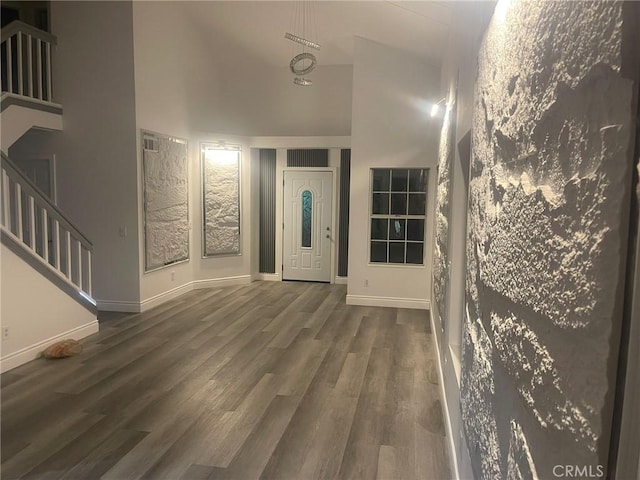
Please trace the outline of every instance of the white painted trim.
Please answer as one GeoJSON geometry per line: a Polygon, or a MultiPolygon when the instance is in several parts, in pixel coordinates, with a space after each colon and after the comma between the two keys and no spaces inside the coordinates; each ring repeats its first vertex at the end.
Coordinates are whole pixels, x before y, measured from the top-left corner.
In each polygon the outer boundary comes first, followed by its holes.
{"type": "Polygon", "coordinates": [[[11,146],[31,128],[54,131],[63,131],[62,113],[54,113],[35,108],[30,108],[20,105],[12,104],[2,110],[2,124],[1,129],[2,141],[1,150],[6,154],[11,146]]]}
{"type": "Polygon", "coordinates": [[[239,276],[227,277],[213,279],[197,280],[189,282],[159,294],[138,302],[97,300],[97,309],[103,311],[112,311],[138,313],[147,311],[168,301],[178,297],[193,290],[199,289],[248,284],[254,280],[251,275],[243,275],[239,276]]]}
{"type": "Polygon", "coordinates": [[[265,148],[282,149],[305,148],[351,148],[351,136],[260,136],[249,137],[249,144],[250,148],[265,148]]]}
{"type": "Polygon", "coordinates": [[[139,312],[144,312],[193,290],[199,289],[248,284],[252,281],[251,275],[243,275],[241,276],[226,277],[214,279],[196,280],[184,284],[162,293],[141,301],[139,305],[139,312]]]}
{"type": "Polygon", "coordinates": [[[347,285],[348,283],[348,277],[338,276],[336,276],[335,279],[334,283],[337,284],[347,285]]]}
{"type": "MultiPolygon", "coordinates": [[[[444,379],[443,368],[441,361],[440,347],[438,343],[436,335],[432,335],[436,350],[436,355],[438,370],[440,391],[442,408],[445,422],[446,434],[448,441],[447,443],[449,456],[450,470],[453,476],[451,480],[460,480],[460,476],[459,471],[456,451],[447,399],[444,379]]],[[[436,332],[436,326],[431,309],[429,315],[432,332],[436,332]]]]}
{"type": "Polygon", "coordinates": [[[140,313],[140,303],[138,302],[117,301],[105,300],[96,300],[98,310],[101,311],[127,312],[134,313],[140,313]]]}
{"type": "Polygon", "coordinates": [[[251,275],[242,275],[240,276],[226,277],[214,279],[198,280],[192,281],[193,289],[198,289],[229,286],[249,284],[253,281],[251,275]]]}
{"type": "Polygon", "coordinates": [[[56,154],[44,154],[38,155],[34,154],[30,154],[26,156],[21,158],[19,162],[31,162],[45,160],[48,162],[50,178],[49,186],[51,194],[48,198],[53,204],[58,205],[57,198],[57,186],[56,163],[56,154]]]}
{"type": "Polygon", "coordinates": [[[252,276],[252,280],[255,281],[281,281],[281,279],[280,274],[276,273],[270,274],[272,273],[257,273],[252,276]]]}
{"type": "Polygon", "coordinates": [[[151,297],[140,302],[138,312],[144,312],[161,304],[167,301],[174,299],[183,294],[193,290],[192,282],[187,283],[169,290],[151,297]]]}
{"type": "Polygon", "coordinates": [[[404,308],[426,310],[430,308],[430,300],[420,299],[389,297],[367,296],[361,295],[346,295],[346,304],[351,305],[370,306],[383,307],[404,308]]]}
{"type": "Polygon", "coordinates": [[[0,361],[0,372],[3,373],[35,359],[40,357],[42,351],[50,345],[64,339],[72,336],[77,340],[82,339],[99,331],[99,325],[97,319],[87,324],[75,328],[15,352],[3,357],[0,361]]]}
{"type": "Polygon", "coordinates": [[[200,175],[200,205],[203,206],[200,217],[201,233],[200,237],[201,247],[201,259],[212,259],[229,256],[242,256],[243,233],[241,213],[244,212],[243,195],[243,177],[247,174],[243,172],[244,157],[247,153],[249,160],[251,154],[250,149],[245,146],[244,142],[240,143],[228,143],[224,140],[216,141],[201,141],[198,148],[200,175]],[[237,184],[238,218],[238,251],[216,254],[206,254],[207,242],[207,226],[205,206],[205,185],[206,181],[205,168],[206,163],[205,159],[207,147],[212,150],[233,151],[239,151],[237,165],[238,179],[237,184]]]}
{"type": "MultiPolygon", "coordinates": [[[[637,427],[640,416],[638,405],[640,398],[640,371],[636,367],[640,359],[640,245],[640,236],[637,236],[635,248],[636,253],[635,270],[632,274],[631,307],[630,315],[626,321],[630,321],[629,332],[629,341],[627,349],[627,366],[625,378],[621,419],[621,426],[619,436],[619,448],[615,464],[617,476],[621,478],[633,478],[640,479],[640,433],[637,427]]],[[[633,250],[634,246],[630,244],[628,248],[633,250]]],[[[633,266],[628,266],[629,271],[633,270],[633,266]]]]}
{"type": "Polygon", "coordinates": [[[449,345],[448,349],[449,351],[449,357],[451,361],[456,377],[456,381],[459,390],[461,378],[461,361],[454,351],[452,345],[449,345]]]}
{"type": "Polygon", "coordinates": [[[26,95],[22,95],[10,92],[3,92],[0,96],[0,100],[4,100],[9,98],[19,100],[25,101],[44,106],[57,108],[62,109],[62,104],[51,102],[26,95]]]}

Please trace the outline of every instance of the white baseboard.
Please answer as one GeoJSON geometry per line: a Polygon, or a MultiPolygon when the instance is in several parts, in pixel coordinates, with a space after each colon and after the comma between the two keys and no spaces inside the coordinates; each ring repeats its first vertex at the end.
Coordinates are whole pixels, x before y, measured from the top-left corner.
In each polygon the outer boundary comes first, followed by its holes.
{"type": "Polygon", "coordinates": [[[222,287],[229,286],[247,284],[251,283],[252,279],[250,275],[243,275],[241,276],[226,277],[215,279],[195,280],[154,296],[142,301],[139,306],[139,312],[144,312],[161,304],[178,297],[190,291],[198,289],[222,287]]]}
{"type": "Polygon", "coordinates": [[[189,282],[164,292],[148,298],[140,302],[111,301],[97,300],[97,309],[103,311],[112,311],[137,313],[144,312],[191,291],[197,289],[220,287],[245,284],[250,284],[253,278],[249,275],[241,275],[243,276],[226,277],[215,279],[197,280],[189,282]]]}
{"type": "Polygon", "coordinates": [[[346,295],[346,303],[350,305],[371,306],[384,307],[403,308],[428,310],[430,306],[430,301],[422,299],[401,298],[395,297],[382,297],[358,295],[346,295]]]}
{"type": "MultiPolygon", "coordinates": [[[[445,422],[446,436],[448,440],[447,444],[450,467],[450,471],[453,477],[452,480],[460,480],[460,475],[458,466],[457,455],[449,411],[444,379],[443,368],[441,361],[440,346],[438,343],[436,335],[432,335],[436,350],[435,354],[437,361],[439,379],[440,393],[442,401],[442,408],[445,422]]],[[[430,310],[430,320],[432,332],[436,332],[436,326],[432,310],[430,310]]]]}
{"type": "Polygon", "coordinates": [[[334,282],[336,284],[342,284],[346,285],[348,282],[348,277],[336,276],[334,282]]]}
{"type": "Polygon", "coordinates": [[[99,328],[98,321],[96,320],[65,332],[42,341],[13,353],[7,355],[0,360],[0,372],[3,373],[35,359],[40,357],[42,351],[50,345],[64,339],[71,337],[77,340],[81,339],[98,332],[99,328]]]}
{"type": "Polygon", "coordinates": [[[248,284],[251,283],[252,279],[251,275],[240,275],[242,276],[225,277],[216,279],[196,280],[190,283],[193,285],[193,289],[198,289],[220,287],[248,284]]]}
{"type": "Polygon", "coordinates": [[[139,305],[139,312],[144,312],[149,310],[165,302],[178,297],[179,296],[192,290],[193,290],[193,281],[174,288],[141,301],[139,305]]]}
{"type": "Polygon", "coordinates": [[[252,276],[253,281],[281,281],[281,277],[280,274],[276,273],[272,274],[266,273],[257,273],[252,276]]]}
{"type": "Polygon", "coordinates": [[[127,312],[136,313],[140,313],[140,303],[136,302],[115,301],[103,300],[96,300],[96,305],[98,310],[101,311],[127,312]]]}

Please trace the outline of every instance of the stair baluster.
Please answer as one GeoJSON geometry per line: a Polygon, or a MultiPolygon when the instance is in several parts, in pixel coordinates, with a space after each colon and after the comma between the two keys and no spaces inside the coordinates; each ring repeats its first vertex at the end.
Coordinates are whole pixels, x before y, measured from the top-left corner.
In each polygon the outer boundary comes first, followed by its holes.
{"type": "Polygon", "coordinates": [[[91,281],[92,244],[62,213],[8,158],[3,152],[2,154],[2,180],[0,184],[2,188],[2,220],[1,225],[2,235],[8,235],[26,251],[74,288],[93,303],[91,281]]]}

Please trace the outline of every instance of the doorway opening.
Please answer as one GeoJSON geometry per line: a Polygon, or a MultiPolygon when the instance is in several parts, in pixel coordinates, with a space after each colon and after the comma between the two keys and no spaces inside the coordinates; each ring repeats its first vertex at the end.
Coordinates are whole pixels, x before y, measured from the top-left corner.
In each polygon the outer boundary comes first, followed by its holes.
{"type": "Polygon", "coordinates": [[[334,172],[325,170],[311,170],[305,169],[284,171],[283,241],[283,280],[293,280],[331,283],[333,274],[332,261],[335,240],[333,230],[333,190],[334,172]]]}

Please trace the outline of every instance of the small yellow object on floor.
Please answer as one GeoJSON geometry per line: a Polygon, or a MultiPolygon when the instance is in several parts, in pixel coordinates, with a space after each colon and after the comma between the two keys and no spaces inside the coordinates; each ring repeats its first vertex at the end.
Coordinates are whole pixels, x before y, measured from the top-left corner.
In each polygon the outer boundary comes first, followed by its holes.
{"type": "Polygon", "coordinates": [[[67,339],[53,344],[46,348],[43,352],[43,356],[48,359],[54,359],[63,358],[67,357],[74,356],[82,352],[83,347],[78,341],[71,339],[67,339]]]}

